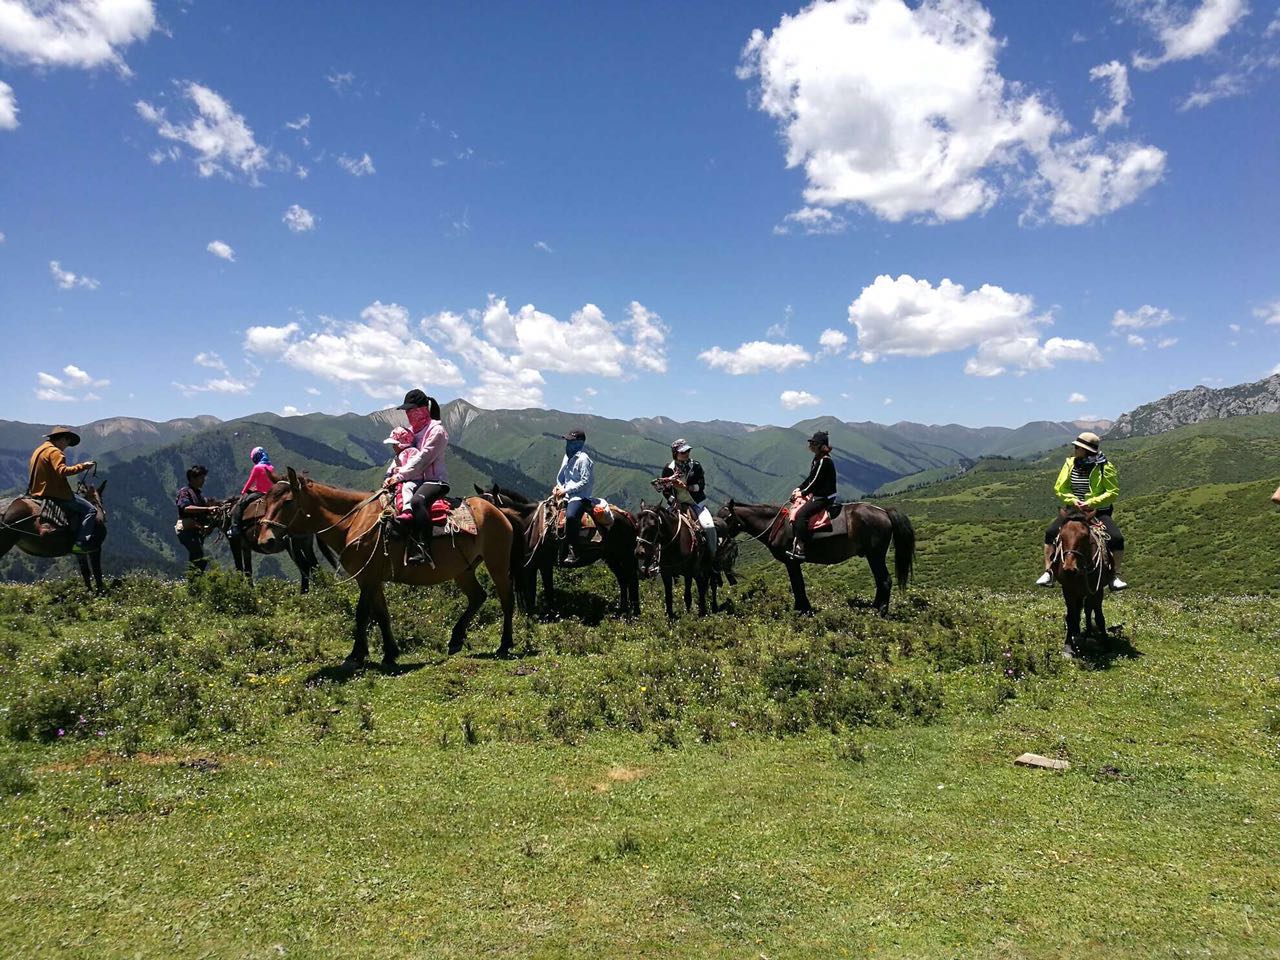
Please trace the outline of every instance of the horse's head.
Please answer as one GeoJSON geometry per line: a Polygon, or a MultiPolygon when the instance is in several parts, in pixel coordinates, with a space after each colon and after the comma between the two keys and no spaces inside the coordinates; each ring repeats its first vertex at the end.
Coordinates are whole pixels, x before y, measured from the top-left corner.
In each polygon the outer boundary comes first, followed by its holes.
{"type": "Polygon", "coordinates": [[[736,513],[737,505],[732,498],[715,514],[715,518],[723,522],[726,534],[726,539],[731,539],[744,529],[742,522],[736,513]]]}
{"type": "Polygon", "coordinates": [[[269,552],[283,548],[285,539],[292,533],[304,531],[294,529],[298,521],[310,517],[311,496],[308,490],[311,480],[299,476],[291,466],[288,470],[288,479],[277,482],[264,496],[264,514],[257,521],[250,537],[260,549],[269,552]]]}
{"type": "Polygon", "coordinates": [[[1059,513],[1062,521],[1058,538],[1060,557],[1058,568],[1059,577],[1068,580],[1084,576],[1091,572],[1093,565],[1093,556],[1089,517],[1076,510],[1064,510],[1059,513]]]}
{"type": "Polygon", "coordinates": [[[637,531],[635,549],[635,557],[642,576],[646,577],[651,576],[660,562],[661,556],[660,542],[661,532],[661,518],[656,508],[642,503],[636,517],[637,531]]]}
{"type": "Polygon", "coordinates": [[[96,484],[86,479],[77,484],[77,492],[91,504],[92,504],[97,512],[98,522],[106,523],[107,515],[103,500],[103,496],[107,483],[105,478],[100,484],[96,484]]]}

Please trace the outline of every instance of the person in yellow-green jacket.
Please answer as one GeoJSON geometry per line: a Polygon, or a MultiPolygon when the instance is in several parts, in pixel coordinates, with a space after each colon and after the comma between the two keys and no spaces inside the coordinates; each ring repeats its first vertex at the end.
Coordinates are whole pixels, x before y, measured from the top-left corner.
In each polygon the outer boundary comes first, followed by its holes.
{"type": "MultiPolygon", "coordinates": [[[[1095,433],[1083,432],[1073,442],[1073,455],[1064,462],[1054,487],[1055,496],[1065,507],[1093,510],[1109,536],[1115,572],[1110,585],[1113,591],[1126,589],[1129,585],[1119,577],[1125,541],[1112,516],[1114,504],[1120,494],[1116,468],[1100,451],[1100,439],[1095,433]]],[[[1036,582],[1039,586],[1050,586],[1053,582],[1051,567],[1053,551],[1062,523],[1060,517],[1045,531],[1044,546],[1045,571],[1036,582]]]]}

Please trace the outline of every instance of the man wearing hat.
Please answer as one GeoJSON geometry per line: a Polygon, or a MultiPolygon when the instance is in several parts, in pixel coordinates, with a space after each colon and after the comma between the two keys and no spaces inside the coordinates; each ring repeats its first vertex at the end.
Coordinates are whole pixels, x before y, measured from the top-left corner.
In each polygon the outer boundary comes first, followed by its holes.
{"type": "Polygon", "coordinates": [[[565,442],[565,453],[553,492],[554,497],[565,499],[565,542],[561,548],[563,552],[561,562],[569,566],[578,562],[574,549],[581,527],[582,512],[592,503],[594,464],[585,450],[586,433],[580,428],[574,428],[562,436],[565,442]]]}
{"type": "Polygon", "coordinates": [[[46,440],[33,453],[30,459],[27,495],[34,498],[53,500],[65,510],[72,525],[77,530],[73,551],[78,554],[90,552],[89,546],[96,529],[97,509],[87,500],[75,494],[67,478],[95,467],[95,461],[88,461],[74,466],[67,465],[64,452],[68,447],[77,446],[82,438],[70,427],[57,426],[46,436],[46,440]]]}
{"type": "Polygon", "coordinates": [[[712,514],[706,506],[705,477],[702,465],[691,457],[691,445],[682,437],[671,443],[672,461],[661,470],[660,479],[674,478],[674,482],[665,485],[655,480],[655,485],[661,490],[667,488],[677,501],[690,506],[704,532],[708,549],[714,564],[717,553],[717,533],[712,514]]]}
{"type": "MultiPolygon", "coordinates": [[[[1108,534],[1114,573],[1111,588],[1116,591],[1126,589],[1129,585],[1119,577],[1125,543],[1124,538],[1112,517],[1114,502],[1118,499],[1119,489],[1116,469],[1100,451],[1100,438],[1092,432],[1083,432],[1073,442],[1073,454],[1065,460],[1054,486],[1054,494],[1065,507],[1094,511],[1108,534]]],[[[1060,516],[1046,531],[1044,543],[1044,572],[1036,582],[1038,586],[1050,586],[1054,582],[1051,569],[1054,547],[1063,522],[1060,516]]]]}
{"type": "Polygon", "coordinates": [[[412,447],[417,451],[385,478],[384,485],[389,488],[404,482],[417,483],[409,504],[419,536],[405,558],[409,564],[431,563],[431,504],[450,492],[444,460],[449,441],[448,433],[440,419],[439,403],[419,389],[413,389],[406,394],[404,402],[395,409],[405,411],[413,437],[412,447]]]}
{"type": "Polygon", "coordinates": [[[792,525],[796,541],[789,554],[793,559],[803,561],[812,536],[809,524],[813,516],[828,509],[836,497],[837,473],[830,455],[832,450],[827,431],[816,431],[808,440],[809,449],[813,456],[810,472],[802,484],[793,491],[792,498],[808,497],[807,501],[798,509],[792,525]]]}

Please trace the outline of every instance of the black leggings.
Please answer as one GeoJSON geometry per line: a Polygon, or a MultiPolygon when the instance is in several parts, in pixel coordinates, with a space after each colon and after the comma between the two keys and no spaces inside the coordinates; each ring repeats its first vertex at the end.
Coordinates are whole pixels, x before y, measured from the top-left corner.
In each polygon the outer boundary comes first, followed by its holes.
{"type": "Polygon", "coordinates": [[[447,483],[431,481],[423,481],[417,487],[410,501],[410,507],[416,527],[421,531],[429,532],[432,525],[431,521],[430,510],[431,503],[447,495],[450,488],[447,483]]]}
{"type": "Polygon", "coordinates": [[[206,571],[209,562],[204,551],[204,535],[202,531],[196,530],[181,530],[178,535],[179,542],[187,549],[189,556],[189,567],[197,574],[206,571]]]}
{"type": "Polygon", "coordinates": [[[809,530],[809,521],[815,515],[827,511],[833,502],[826,498],[815,497],[802,505],[798,510],[792,523],[794,535],[806,544],[811,542],[814,531],[809,530]]]}
{"type": "MultiPolygon", "coordinates": [[[[1110,548],[1112,552],[1122,552],[1125,548],[1125,541],[1110,512],[1099,512],[1095,515],[1106,531],[1110,539],[1110,548]]],[[[1062,517],[1058,517],[1046,530],[1044,543],[1052,546],[1056,541],[1063,523],[1062,517]]]]}

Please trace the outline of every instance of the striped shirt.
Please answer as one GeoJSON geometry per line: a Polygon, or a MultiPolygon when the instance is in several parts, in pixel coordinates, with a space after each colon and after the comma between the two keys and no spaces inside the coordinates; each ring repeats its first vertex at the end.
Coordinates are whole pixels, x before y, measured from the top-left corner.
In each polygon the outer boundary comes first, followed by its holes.
{"type": "Polygon", "coordinates": [[[1090,477],[1093,466],[1086,460],[1076,460],[1073,464],[1070,476],[1070,482],[1072,490],[1078,500],[1085,501],[1091,496],[1090,477]]]}

